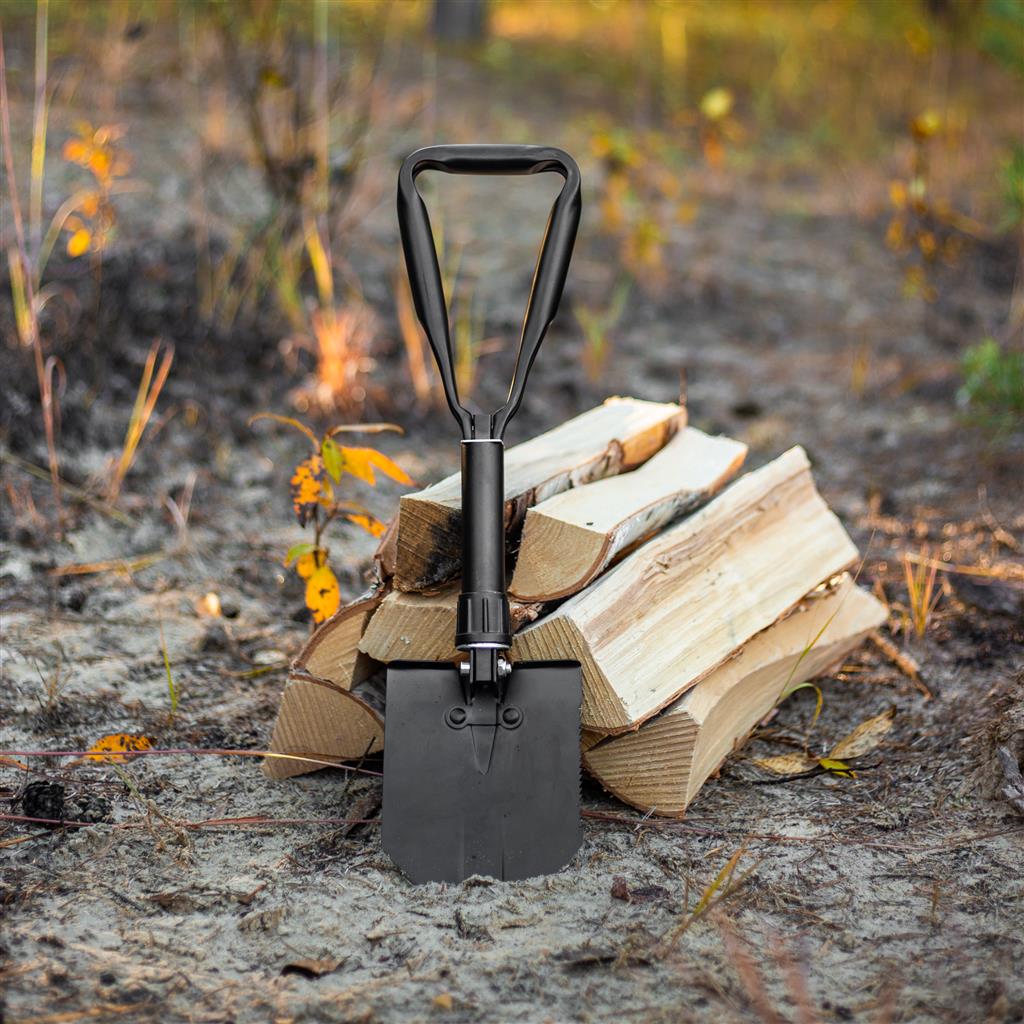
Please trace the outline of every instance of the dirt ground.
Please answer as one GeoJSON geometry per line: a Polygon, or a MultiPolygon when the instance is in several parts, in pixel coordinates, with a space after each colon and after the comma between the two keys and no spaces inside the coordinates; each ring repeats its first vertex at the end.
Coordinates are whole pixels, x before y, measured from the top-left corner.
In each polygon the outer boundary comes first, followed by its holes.
{"type": "MultiPolygon", "coordinates": [[[[0,832],[2,903],[0,1018],[6,1021],[586,1021],[1024,1021],[1024,817],[1002,797],[997,746],[1024,756],[1024,617],[1019,588],[951,574],[926,638],[910,642],[931,699],[872,647],[823,683],[824,709],[810,736],[816,750],[893,705],[896,727],[856,778],[765,779],[748,758],[793,749],[812,722],[814,693],[797,693],[707,785],[683,822],[644,820],[586,781],[583,850],[560,875],[519,883],[410,886],[381,851],[377,827],[340,821],[378,817],[379,780],[335,770],[268,784],[255,757],[185,756],[139,759],[118,767],[21,754],[0,765],[0,800],[6,814],[96,820],[87,827],[50,829],[8,821],[0,832]],[[736,855],[728,884],[715,880],[736,855]]],[[[65,352],[64,476],[82,485],[118,450],[145,349],[157,333],[176,343],[175,364],[160,407],[179,411],[141,452],[118,516],[83,507],[62,542],[47,541],[3,505],[0,746],[4,751],[81,750],[109,732],[145,734],[160,748],[266,748],[287,663],[308,633],[299,581],[280,564],[284,550],[302,537],[288,510],[287,476],[303,445],[299,436],[246,425],[255,411],[288,411],[289,376],[273,329],[254,323],[223,337],[200,326],[194,307],[192,243],[167,227],[108,257],[99,325],[65,352]],[[54,575],[59,566],[154,555],[130,572],[54,575]],[[186,530],[179,530],[166,505],[194,488],[186,530]],[[163,635],[180,700],[171,718],[160,639],[163,635]],[[202,618],[195,603],[212,589],[226,616],[202,618]]],[[[1012,247],[976,246],[943,279],[934,305],[903,299],[898,266],[881,243],[885,225],[816,183],[740,178],[702,183],[697,221],[677,230],[668,285],[657,295],[633,289],[603,379],[589,384],[579,369],[583,340],[570,313],[576,285],[541,357],[513,441],[542,430],[614,393],[672,401],[685,368],[691,423],[748,440],[754,467],[798,442],[808,448],[819,487],[865,553],[861,581],[905,602],[900,553],[928,544],[950,563],[1019,558],[1024,539],[1022,434],[997,439],[963,422],[956,409],[959,352],[1005,316],[1016,259],[1012,247]],[[871,353],[862,395],[851,386],[851,366],[865,345],[871,353]]],[[[388,197],[365,226],[357,270],[381,320],[371,417],[396,418],[408,432],[380,444],[422,483],[454,469],[457,449],[448,416],[387,399],[406,385],[390,289],[396,236],[388,197]]],[[[512,336],[529,279],[530,251],[544,218],[543,205],[520,198],[493,214],[509,250],[487,283],[488,332],[512,336]]],[[[5,456],[44,463],[31,368],[22,352],[0,351],[0,446],[5,456]]],[[[354,534],[333,544],[347,597],[359,593],[374,542],[354,534]]],[[[616,255],[590,230],[582,236],[573,273],[585,280],[616,255]]],[[[503,388],[499,358],[484,361],[485,394],[503,388]]],[[[399,491],[385,486],[365,498],[386,517],[399,491]]],[[[89,279],[66,263],[55,274],[86,296],[89,279]]],[[[3,479],[22,485],[31,478],[8,460],[3,479]]]]}

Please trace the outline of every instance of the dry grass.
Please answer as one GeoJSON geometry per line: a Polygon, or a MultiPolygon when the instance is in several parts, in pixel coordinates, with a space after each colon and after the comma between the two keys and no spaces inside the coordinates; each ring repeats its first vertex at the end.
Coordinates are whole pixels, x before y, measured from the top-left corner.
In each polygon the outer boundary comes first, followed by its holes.
{"type": "Polygon", "coordinates": [[[923,638],[928,628],[932,615],[942,596],[942,591],[936,586],[938,569],[937,565],[928,558],[928,549],[924,548],[921,561],[912,561],[907,553],[903,558],[903,565],[908,597],[908,609],[906,613],[905,631],[912,627],[915,634],[919,639],[923,638]]]}

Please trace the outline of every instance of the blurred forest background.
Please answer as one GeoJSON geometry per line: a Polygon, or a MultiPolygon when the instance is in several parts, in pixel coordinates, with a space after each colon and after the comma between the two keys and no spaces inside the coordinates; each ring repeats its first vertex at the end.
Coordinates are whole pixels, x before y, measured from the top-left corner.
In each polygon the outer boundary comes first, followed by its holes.
{"type": "MultiPolygon", "coordinates": [[[[268,342],[280,355],[266,363],[295,380],[294,407],[354,417],[436,406],[436,387],[404,294],[391,214],[395,167],[404,153],[430,141],[549,141],[576,153],[584,167],[588,206],[564,328],[582,339],[578,354],[588,382],[607,374],[618,330],[644,305],[668,307],[689,289],[713,287],[700,239],[731,230],[722,209],[749,195],[777,222],[831,224],[831,248],[854,258],[843,218],[870,226],[862,242],[877,245],[878,288],[897,278],[901,295],[925,320],[949,317],[942,298],[974,263],[1009,285],[1002,308],[961,310],[942,355],[959,363],[960,407],[1001,428],[1022,414],[1020,228],[1024,217],[1024,12],[1016,0],[766,2],[719,0],[406,0],[400,3],[299,0],[36,2],[8,0],[2,13],[6,55],[4,235],[7,275],[4,327],[16,381],[19,361],[34,368],[35,383],[8,397],[2,425],[10,441],[43,425],[24,403],[67,406],[65,441],[74,443],[74,406],[121,397],[106,390],[119,331],[137,337],[139,373],[150,344],[216,344],[244,362],[268,342]]],[[[491,198],[523,189],[444,183],[436,201],[464,389],[476,383],[481,355],[501,358],[502,296],[521,301],[546,200],[512,220],[511,253],[487,253],[491,198]]],[[[864,394],[881,375],[877,327],[844,327],[840,351],[853,393],[864,394]]],[[[681,368],[688,361],[687,316],[675,316],[681,368]]]]}

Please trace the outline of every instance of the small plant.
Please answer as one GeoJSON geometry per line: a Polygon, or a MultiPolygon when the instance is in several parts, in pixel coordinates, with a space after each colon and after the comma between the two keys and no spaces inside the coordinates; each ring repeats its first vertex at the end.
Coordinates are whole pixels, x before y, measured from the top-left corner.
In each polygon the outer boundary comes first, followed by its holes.
{"type": "Polygon", "coordinates": [[[68,140],[61,151],[64,159],[89,171],[93,178],[93,186],[75,196],[73,206],[66,211],[62,226],[70,235],[65,249],[70,256],[75,257],[88,253],[101,254],[109,244],[117,223],[117,216],[112,200],[132,166],[132,159],[127,150],[117,144],[125,131],[118,125],[105,125],[95,129],[86,121],[78,125],[78,135],[68,140]]]}
{"type": "Polygon", "coordinates": [[[120,455],[113,466],[106,492],[106,499],[112,506],[118,500],[124,480],[133,463],[160,394],[166,382],[174,356],[174,347],[157,340],[152,345],[148,353],[120,455]],[[162,350],[163,356],[158,369],[157,362],[162,350]]]}
{"type": "Polygon", "coordinates": [[[1024,144],[1016,143],[1002,163],[1001,171],[1004,212],[1000,228],[1004,230],[1008,230],[1024,224],[1024,144]]]}
{"type": "Polygon", "coordinates": [[[966,350],[962,360],[963,384],[958,393],[958,401],[970,418],[999,432],[1019,429],[1024,423],[1024,351],[1002,348],[992,337],[966,350]]]}
{"type": "Polygon", "coordinates": [[[101,265],[97,259],[110,240],[117,219],[111,197],[130,185],[122,180],[132,165],[128,153],[116,144],[122,131],[110,125],[94,130],[87,124],[80,125],[79,136],[65,143],[64,158],[91,171],[94,184],[76,192],[61,204],[43,233],[43,199],[47,132],[49,119],[48,48],[49,12],[47,0],[39,0],[36,7],[35,86],[30,164],[28,216],[26,225],[18,189],[12,149],[10,103],[8,94],[3,35],[0,29],[0,123],[5,173],[15,238],[7,253],[17,335],[22,345],[32,349],[46,438],[51,485],[58,526],[63,522],[62,490],[56,441],[59,425],[59,399],[63,383],[63,366],[54,355],[46,355],[40,319],[47,304],[58,292],[43,283],[44,272],[61,231],[70,232],[66,250],[72,258],[91,251],[96,257],[97,276],[101,265]]]}
{"type": "Polygon", "coordinates": [[[614,289],[610,305],[603,310],[592,309],[581,305],[574,307],[576,317],[584,333],[586,345],[583,358],[584,365],[590,381],[597,381],[603,373],[610,351],[609,334],[619,322],[625,309],[630,290],[630,282],[624,279],[614,289]]]}
{"type": "Polygon", "coordinates": [[[907,552],[903,557],[903,565],[908,597],[908,609],[905,615],[904,632],[908,634],[911,627],[918,638],[923,638],[928,628],[931,617],[942,595],[942,591],[936,586],[938,566],[928,558],[929,552],[924,548],[920,559],[914,559],[907,552]]]}
{"type": "Polygon", "coordinates": [[[714,169],[719,169],[725,164],[726,144],[741,137],[740,125],[732,115],[734,96],[732,90],[726,87],[716,87],[707,92],[702,98],[699,107],[699,128],[701,148],[706,162],[714,169]]]}
{"type": "Polygon", "coordinates": [[[674,221],[684,223],[691,221],[696,211],[694,204],[685,200],[678,170],[679,156],[664,135],[654,132],[636,134],[620,129],[599,129],[591,136],[591,150],[603,163],[605,171],[599,204],[603,230],[617,239],[623,264],[637,282],[646,289],[660,287],[666,276],[665,252],[668,241],[666,226],[674,221]]]}
{"type": "Polygon", "coordinates": [[[160,645],[163,664],[166,676],[168,695],[168,725],[173,725],[179,707],[179,693],[173,677],[163,625],[162,617],[159,622],[160,645]]]}
{"type": "Polygon", "coordinates": [[[979,226],[933,195],[932,170],[932,144],[943,128],[940,118],[934,112],[926,111],[910,121],[909,132],[913,147],[913,153],[909,175],[890,182],[889,197],[893,212],[886,230],[885,242],[889,249],[903,257],[906,263],[903,280],[903,295],[908,298],[921,298],[932,303],[938,295],[930,269],[939,264],[954,266],[958,261],[966,239],[982,231],[979,226]]]}
{"type": "Polygon", "coordinates": [[[292,508],[301,527],[312,529],[314,539],[294,545],[286,553],[284,565],[293,568],[306,583],[305,599],[315,625],[323,622],[337,611],[340,605],[340,589],[337,577],[329,565],[330,552],[325,543],[324,533],[334,519],[346,520],[376,537],[384,533],[385,525],[360,504],[337,499],[335,488],[346,474],[371,486],[376,486],[376,470],[401,484],[410,485],[414,482],[398,465],[378,450],[366,447],[349,447],[338,444],[334,437],[343,432],[366,433],[393,431],[401,433],[401,427],[388,423],[335,426],[319,438],[307,425],[293,418],[270,413],[261,413],[251,419],[249,424],[266,418],[292,427],[309,439],[313,452],[296,466],[290,481],[292,508]]]}

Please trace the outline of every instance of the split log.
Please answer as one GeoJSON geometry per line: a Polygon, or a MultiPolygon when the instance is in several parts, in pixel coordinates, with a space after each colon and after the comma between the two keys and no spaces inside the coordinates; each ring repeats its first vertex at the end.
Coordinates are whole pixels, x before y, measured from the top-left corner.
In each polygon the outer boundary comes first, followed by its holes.
{"type": "Polygon", "coordinates": [[[523,602],[547,602],[577,593],[615,561],[670,522],[702,505],[736,474],[746,457],[747,446],[727,437],[711,437],[689,426],[676,435],[663,449],[634,471],[570,489],[527,510],[517,561],[509,589],[512,596],[523,602]]]}
{"type": "Polygon", "coordinates": [[[263,772],[270,779],[282,779],[318,770],[325,766],[322,762],[340,763],[380,752],[383,748],[383,681],[379,675],[357,685],[350,691],[308,674],[294,671],[285,688],[269,748],[275,754],[297,755],[305,760],[282,757],[264,758],[263,772]]]}
{"type": "Polygon", "coordinates": [[[734,658],[723,664],[666,709],[633,732],[596,742],[583,752],[586,769],[613,795],[642,811],[667,816],[681,816],[706,781],[767,713],[795,686],[828,670],[854,649],[886,618],[886,609],[845,574],[836,584],[811,593],[792,613],[751,639],[734,658]]]}
{"type": "Polygon", "coordinates": [[[372,675],[379,667],[359,650],[359,642],[371,617],[386,595],[387,587],[379,587],[373,591],[344,606],[328,620],[316,629],[292,664],[292,673],[307,674],[325,680],[344,690],[349,690],[372,675]]]}
{"type": "MultiPolygon", "coordinates": [[[[455,660],[462,656],[455,647],[456,611],[460,586],[457,582],[434,594],[419,594],[394,591],[387,595],[369,621],[358,647],[361,653],[377,662],[389,662],[395,660],[415,660],[436,661],[455,660]]],[[[513,632],[534,620],[541,611],[542,605],[510,601],[510,615],[513,632]]]]}
{"type": "MultiPolygon", "coordinates": [[[[685,423],[686,413],[680,406],[629,399],[610,399],[602,405],[507,451],[505,459],[505,527],[510,540],[515,539],[527,508],[569,488],[633,469],[658,452],[685,423]]],[[[404,591],[422,591],[434,589],[458,576],[461,568],[461,474],[454,474],[424,490],[401,498],[397,527],[384,538],[377,563],[386,571],[394,564],[394,587],[404,591]]]]}
{"type": "Polygon", "coordinates": [[[611,734],[627,731],[653,716],[725,661],[732,652],[780,617],[814,587],[848,567],[858,556],[854,544],[814,488],[805,451],[798,447],[728,487],[707,506],[645,544],[587,588],[515,636],[514,653],[522,660],[571,659],[582,662],[584,682],[582,722],[585,729],[611,734]]]}

